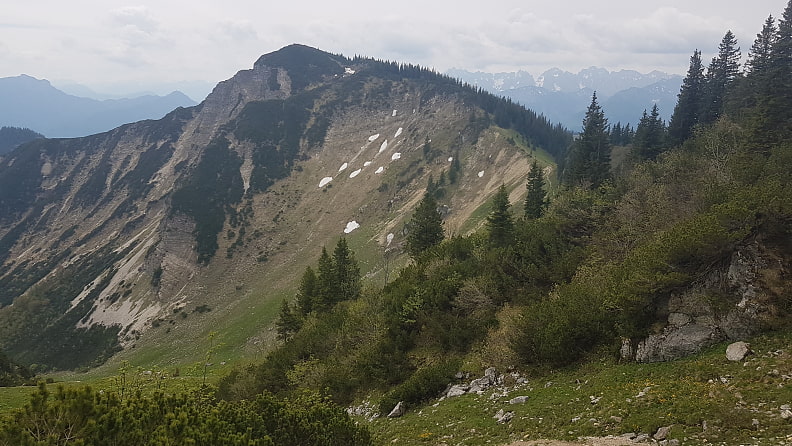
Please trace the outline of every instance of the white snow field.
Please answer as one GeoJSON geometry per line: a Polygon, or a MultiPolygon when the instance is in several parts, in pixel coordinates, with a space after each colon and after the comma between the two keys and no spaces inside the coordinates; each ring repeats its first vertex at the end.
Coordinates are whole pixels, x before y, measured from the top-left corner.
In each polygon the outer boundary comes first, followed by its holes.
{"type": "Polygon", "coordinates": [[[359,225],[355,220],[348,222],[344,230],[344,233],[347,234],[351,233],[351,232],[360,227],[360,223],[359,225]]]}
{"type": "Polygon", "coordinates": [[[331,177],[324,177],[319,183],[319,188],[321,188],[323,187],[332,181],[333,178],[331,177]]]}

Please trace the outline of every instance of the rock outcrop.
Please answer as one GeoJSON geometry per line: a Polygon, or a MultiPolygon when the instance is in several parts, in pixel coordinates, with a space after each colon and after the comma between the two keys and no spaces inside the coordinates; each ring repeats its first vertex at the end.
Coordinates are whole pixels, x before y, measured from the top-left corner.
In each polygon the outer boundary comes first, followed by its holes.
{"type": "Polygon", "coordinates": [[[704,348],[729,340],[734,341],[744,339],[756,333],[778,313],[779,294],[773,283],[773,279],[787,274],[783,254],[760,241],[753,240],[738,247],[724,264],[715,268],[686,290],[672,294],[658,312],[658,318],[665,321],[661,329],[643,339],[635,340],[624,339],[621,351],[622,357],[640,362],[657,362],[677,359],[700,351],[704,348]]]}

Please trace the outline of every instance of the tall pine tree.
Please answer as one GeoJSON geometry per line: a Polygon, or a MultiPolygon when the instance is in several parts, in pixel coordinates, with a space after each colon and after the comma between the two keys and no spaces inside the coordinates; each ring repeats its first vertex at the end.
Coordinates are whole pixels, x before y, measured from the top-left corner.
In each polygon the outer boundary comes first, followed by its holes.
{"type": "Polygon", "coordinates": [[[565,183],[571,185],[585,185],[597,187],[610,178],[610,138],[607,120],[602,109],[597,101],[596,91],[592,96],[592,100],[587,110],[583,122],[583,131],[578,140],[573,143],[565,165],[563,178],[565,183]]]}
{"type": "Polygon", "coordinates": [[[507,188],[502,183],[492,200],[492,209],[487,218],[486,225],[488,229],[489,239],[490,246],[503,248],[512,245],[514,238],[514,224],[512,216],[509,210],[510,204],[507,188]]]}
{"type": "Polygon", "coordinates": [[[318,262],[318,270],[317,274],[315,298],[312,306],[313,310],[322,311],[329,309],[339,300],[340,291],[338,285],[335,275],[335,269],[333,260],[327,252],[324,246],[318,262]]]}
{"type": "Polygon", "coordinates": [[[442,225],[442,219],[440,215],[437,211],[437,203],[432,193],[427,192],[417,207],[409,223],[409,232],[407,238],[407,249],[410,255],[415,259],[423,252],[432,247],[440,243],[444,238],[444,233],[442,225]]]}
{"type": "Polygon", "coordinates": [[[317,285],[317,278],[312,268],[309,266],[305,270],[301,280],[296,298],[297,304],[297,309],[303,318],[306,316],[313,310],[313,304],[316,299],[317,285]]]}
{"type": "Polygon", "coordinates": [[[748,57],[745,66],[747,76],[766,76],[771,63],[772,49],[777,37],[777,30],[773,16],[771,15],[766,19],[761,32],[757,34],[755,41],[749,51],[748,57]]]}
{"type": "Polygon", "coordinates": [[[545,184],[542,171],[535,159],[531,166],[526,185],[528,191],[526,196],[524,205],[525,217],[529,219],[539,218],[543,213],[548,204],[544,187],[545,184]]]}
{"type": "Polygon", "coordinates": [[[361,282],[359,266],[352,252],[349,248],[345,238],[341,238],[338,242],[334,251],[333,258],[333,263],[335,278],[339,292],[339,300],[349,300],[356,299],[360,296],[361,290],[361,282]]]}
{"type": "Polygon", "coordinates": [[[707,70],[705,94],[700,113],[700,122],[704,124],[710,124],[715,122],[723,112],[724,100],[730,88],[739,75],[739,63],[741,54],[734,34],[729,30],[724,36],[719,46],[719,51],[717,56],[713,58],[707,70]]]}
{"type": "Polygon", "coordinates": [[[704,76],[700,50],[695,50],[690,59],[690,65],[686,76],[683,81],[678,98],[678,99],[668,126],[669,144],[677,146],[692,136],[693,128],[698,124],[699,112],[702,107],[704,92],[704,76]]]}

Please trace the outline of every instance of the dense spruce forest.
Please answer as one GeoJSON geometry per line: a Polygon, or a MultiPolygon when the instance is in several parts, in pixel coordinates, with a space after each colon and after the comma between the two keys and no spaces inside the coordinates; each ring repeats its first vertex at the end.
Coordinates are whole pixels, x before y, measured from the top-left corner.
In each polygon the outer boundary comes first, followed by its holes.
{"type": "MultiPolygon", "coordinates": [[[[412,261],[383,287],[363,282],[353,253],[342,238],[331,253],[324,249],[314,268],[306,268],[292,301],[284,301],[276,327],[282,343],[262,361],[237,370],[194,393],[121,395],[90,390],[38,390],[24,409],[15,412],[0,424],[0,444],[306,444],[340,445],[371,444],[369,434],[336,406],[374,397],[381,413],[387,414],[399,401],[414,409],[437,397],[460,370],[518,367],[535,374],[605,356],[616,356],[623,340],[640,339],[650,333],[663,299],[692,285],[747,241],[757,241],[789,258],[792,250],[792,5],[790,1],[780,20],[768,18],[749,51],[746,65],[740,66],[740,49],[732,32],[727,32],[706,69],[695,49],[670,123],[660,121],[657,108],[649,106],[635,129],[612,126],[594,94],[578,138],[565,150],[556,150],[561,186],[551,188],[536,168],[526,179],[526,201],[512,204],[503,186],[491,200],[490,212],[480,230],[465,236],[447,236],[436,210],[443,198],[430,188],[411,220],[407,250],[412,261]]],[[[776,314],[769,329],[789,328],[792,307],[787,291],[780,290],[775,303],[776,314]]],[[[486,124],[505,126],[512,112],[491,110],[486,124]]],[[[713,295],[713,304],[732,305],[728,297],[713,295]]]]}
{"type": "Polygon", "coordinates": [[[30,129],[26,128],[4,126],[0,128],[0,157],[5,154],[11,151],[20,145],[31,140],[44,137],[44,136],[30,129]]]}

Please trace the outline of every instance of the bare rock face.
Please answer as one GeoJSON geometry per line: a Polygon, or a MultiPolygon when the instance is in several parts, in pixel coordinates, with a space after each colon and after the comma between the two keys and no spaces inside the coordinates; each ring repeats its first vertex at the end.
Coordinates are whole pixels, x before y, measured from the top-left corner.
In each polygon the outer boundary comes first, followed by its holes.
{"type": "Polygon", "coordinates": [[[755,240],[737,248],[725,266],[712,271],[688,290],[671,296],[662,311],[666,326],[642,340],[622,340],[621,357],[642,362],[658,362],[676,359],[698,352],[702,349],[724,341],[742,339],[757,333],[765,322],[771,319],[775,311],[773,293],[763,280],[766,275],[783,264],[772,250],[755,240]]]}

